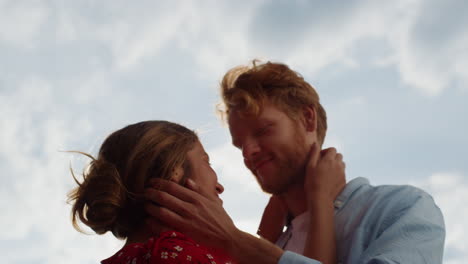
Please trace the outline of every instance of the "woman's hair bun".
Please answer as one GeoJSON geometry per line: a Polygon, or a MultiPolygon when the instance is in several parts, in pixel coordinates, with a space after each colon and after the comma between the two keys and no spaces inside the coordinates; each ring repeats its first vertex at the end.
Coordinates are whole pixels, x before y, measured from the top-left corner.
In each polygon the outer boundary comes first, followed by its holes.
{"type": "Polygon", "coordinates": [[[93,159],[83,174],[83,182],[79,182],[73,174],[73,176],[78,186],[69,193],[69,202],[73,202],[72,215],[73,226],[79,231],[83,232],[76,221],[79,220],[83,223],[88,226],[98,234],[103,234],[109,231],[113,231],[121,208],[125,206],[127,194],[127,190],[122,182],[117,168],[111,163],[106,161],[102,158],[94,159],[91,155],[79,152],[93,159]]]}

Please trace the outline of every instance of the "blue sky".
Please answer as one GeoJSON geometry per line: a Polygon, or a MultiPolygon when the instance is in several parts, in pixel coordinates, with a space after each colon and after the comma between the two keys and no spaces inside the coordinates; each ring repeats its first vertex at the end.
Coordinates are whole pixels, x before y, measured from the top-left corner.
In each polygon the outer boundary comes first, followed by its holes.
{"type": "Polygon", "coordinates": [[[337,147],[344,155],[347,166],[347,178],[367,177],[375,184],[413,184],[431,193],[444,213],[447,227],[445,263],[463,263],[468,257],[468,247],[464,240],[468,235],[468,211],[464,203],[468,198],[468,108],[466,104],[468,96],[468,3],[462,0],[328,1],[151,1],[33,1],[0,0],[0,168],[2,184],[0,188],[0,223],[4,228],[0,232],[0,253],[6,263],[94,263],[110,255],[123,244],[111,236],[83,235],[73,230],[69,218],[70,206],[66,204],[66,194],[74,185],[68,170],[70,164],[79,172],[87,160],[59,151],[74,149],[95,154],[103,139],[111,132],[128,124],[148,119],[163,119],[175,121],[197,130],[225,189],[222,196],[226,209],[240,228],[254,233],[267,198],[243,166],[240,152],[232,147],[227,129],[215,114],[215,106],[219,100],[218,85],[224,73],[233,66],[247,63],[254,58],[284,62],[299,72],[317,89],[328,115],[329,127],[325,145],[337,147]]]}

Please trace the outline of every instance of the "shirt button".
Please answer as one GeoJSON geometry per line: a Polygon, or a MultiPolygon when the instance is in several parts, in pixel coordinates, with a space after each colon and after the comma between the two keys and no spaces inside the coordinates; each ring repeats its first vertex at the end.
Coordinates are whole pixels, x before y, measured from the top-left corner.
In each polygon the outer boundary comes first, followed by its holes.
{"type": "Polygon", "coordinates": [[[337,201],[334,201],[334,206],[338,208],[340,208],[343,204],[343,202],[339,200],[335,200],[337,201]]]}

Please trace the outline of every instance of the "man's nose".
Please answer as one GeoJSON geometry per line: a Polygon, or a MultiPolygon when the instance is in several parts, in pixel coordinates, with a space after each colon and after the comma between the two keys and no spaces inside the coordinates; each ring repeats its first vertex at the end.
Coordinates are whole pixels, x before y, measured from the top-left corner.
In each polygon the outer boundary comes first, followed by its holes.
{"type": "Polygon", "coordinates": [[[242,152],[244,159],[248,161],[253,159],[260,151],[260,148],[256,141],[251,141],[243,145],[242,152]]]}

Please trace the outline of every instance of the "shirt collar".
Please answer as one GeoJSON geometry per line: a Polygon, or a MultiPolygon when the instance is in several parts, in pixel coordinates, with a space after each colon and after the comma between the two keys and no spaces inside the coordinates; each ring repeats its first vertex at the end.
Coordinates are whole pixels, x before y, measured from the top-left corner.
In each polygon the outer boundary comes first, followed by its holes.
{"type": "Polygon", "coordinates": [[[361,177],[358,177],[348,182],[342,192],[339,194],[334,203],[335,209],[338,210],[345,205],[348,200],[352,195],[352,194],[360,188],[365,185],[370,185],[369,180],[365,178],[361,177]]]}
{"type": "Polygon", "coordinates": [[[304,226],[307,226],[309,221],[309,215],[307,211],[306,211],[301,214],[297,216],[291,221],[291,225],[293,229],[302,230],[304,230],[304,226]]]}

